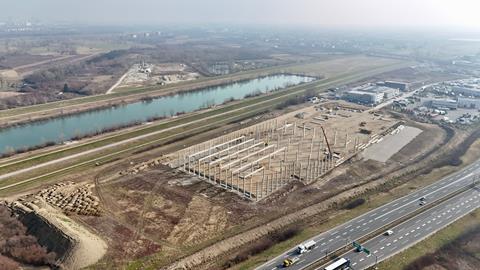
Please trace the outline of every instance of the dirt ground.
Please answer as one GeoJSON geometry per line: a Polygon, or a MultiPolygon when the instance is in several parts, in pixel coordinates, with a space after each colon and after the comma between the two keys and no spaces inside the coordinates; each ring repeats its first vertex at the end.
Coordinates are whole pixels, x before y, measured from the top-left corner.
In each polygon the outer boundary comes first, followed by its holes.
{"type": "Polygon", "coordinates": [[[22,95],[22,93],[16,92],[7,92],[9,91],[4,92],[0,91],[0,99],[4,98],[13,97],[15,96],[22,95]]]}
{"type": "MultiPolygon", "coordinates": [[[[454,140],[442,128],[433,125],[408,122],[408,124],[424,131],[384,164],[370,160],[354,159],[344,164],[321,180],[308,185],[298,182],[287,185],[264,200],[254,203],[240,197],[236,194],[214,186],[193,176],[172,169],[161,164],[153,166],[134,175],[118,175],[117,171],[140,164],[141,160],[160,156],[186,144],[191,145],[205,140],[228,130],[231,126],[189,138],[180,145],[176,144],[155,149],[155,154],[141,154],[126,161],[116,162],[105,168],[79,175],[68,177],[66,179],[96,184],[92,194],[99,198],[100,216],[72,215],[73,219],[97,234],[107,242],[108,246],[105,256],[95,265],[95,269],[116,269],[133,261],[139,265],[135,269],[147,266],[159,268],[187,255],[192,254],[183,261],[200,263],[206,255],[215,257],[221,254],[233,254],[243,245],[289,224],[302,224],[305,220],[314,219],[319,223],[319,215],[328,219],[333,213],[324,215],[334,202],[346,200],[365,190],[374,188],[404,173],[407,166],[418,162],[417,167],[427,167],[428,162],[440,149],[447,150],[454,146],[444,147],[446,142],[465,140],[465,135],[454,140]],[[387,173],[391,173],[389,177],[383,177],[387,173]]],[[[202,269],[218,269],[217,261],[211,259],[212,264],[203,264],[202,269]]],[[[414,170],[414,166],[410,166],[407,170],[414,170]]]]}
{"type": "Polygon", "coordinates": [[[72,247],[63,257],[59,258],[59,264],[66,269],[80,269],[96,263],[99,259],[103,257],[107,249],[107,244],[103,239],[74,221],[59,209],[54,207],[43,198],[38,196],[30,196],[26,199],[14,203],[30,212],[33,212],[37,215],[47,220],[51,226],[53,226],[59,230],[72,241],[72,247]]]}
{"type": "Polygon", "coordinates": [[[213,183],[217,183],[228,189],[236,190],[244,196],[256,200],[262,199],[296,178],[304,183],[309,183],[320,177],[352,156],[362,152],[368,145],[373,144],[382,138],[382,134],[395,127],[400,122],[386,115],[369,113],[366,107],[344,103],[328,102],[312,105],[305,108],[280,116],[276,118],[178,151],[167,156],[168,163],[171,167],[193,172],[200,175],[213,183]],[[328,155],[331,150],[332,156],[328,155]]]}
{"type": "MultiPolygon", "coordinates": [[[[300,222],[303,218],[289,216],[277,221],[286,213],[293,213],[310,205],[314,208],[305,210],[303,217],[310,217],[328,209],[331,202],[327,201],[333,196],[353,187],[368,183],[384,173],[397,170],[400,161],[406,164],[412,161],[412,153],[419,158],[440,145],[445,138],[445,133],[436,126],[424,124],[416,125],[424,131],[385,164],[373,161],[355,160],[339,167],[337,172],[330,175],[322,180],[307,186],[300,183],[292,183],[273,194],[267,199],[255,204],[241,198],[236,194],[214,186],[193,176],[172,169],[163,165],[158,165],[134,175],[127,175],[111,178],[99,177],[96,190],[100,199],[100,205],[104,214],[98,217],[90,216],[80,216],[76,217],[107,240],[109,248],[105,256],[96,266],[106,269],[114,265],[121,265],[127,261],[141,258],[147,255],[153,255],[145,265],[165,265],[179,257],[204,248],[222,239],[227,242],[218,243],[228,252],[250,239],[254,239],[291,222],[300,222]],[[230,238],[242,232],[242,240],[228,242],[230,238]],[[272,221],[269,227],[260,226],[272,221]]],[[[341,198],[347,198],[359,191],[353,191],[342,194],[341,198]]]]}
{"type": "Polygon", "coordinates": [[[118,88],[127,87],[138,87],[152,85],[165,85],[194,80],[200,77],[199,73],[194,72],[191,68],[183,64],[175,63],[166,63],[164,64],[145,64],[142,68],[142,64],[136,64],[132,66],[124,76],[121,82],[118,86],[118,88]]]}

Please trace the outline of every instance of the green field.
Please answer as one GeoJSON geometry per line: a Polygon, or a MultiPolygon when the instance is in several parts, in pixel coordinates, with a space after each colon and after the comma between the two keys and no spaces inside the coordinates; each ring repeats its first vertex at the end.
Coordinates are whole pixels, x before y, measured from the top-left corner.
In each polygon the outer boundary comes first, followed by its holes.
{"type": "Polygon", "coordinates": [[[139,98],[146,95],[153,96],[161,95],[169,92],[187,89],[192,89],[228,82],[258,77],[264,75],[283,72],[302,73],[308,74],[314,76],[323,76],[327,78],[332,78],[346,74],[392,65],[405,63],[403,61],[381,58],[368,57],[359,55],[361,56],[341,56],[337,58],[323,61],[303,64],[297,64],[267,68],[263,69],[247,71],[231,75],[221,76],[213,78],[202,78],[198,80],[190,82],[186,82],[179,85],[170,85],[162,87],[157,86],[133,88],[124,88],[119,92],[114,93],[107,95],[101,95],[91,96],[24,107],[0,111],[0,118],[23,117],[27,120],[29,116],[34,116],[46,112],[56,110],[65,109],[71,106],[88,105],[102,105],[100,101],[108,105],[108,101],[121,101],[126,99],[139,98]]]}
{"type": "Polygon", "coordinates": [[[281,91],[266,95],[231,103],[216,109],[186,115],[178,118],[161,121],[157,124],[126,131],[114,133],[116,135],[105,136],[72,146],[63,147],[35,155],[31,155],[27,158],[23,157],[14,157],[0,161],[0,173],[4,174],[33,166],[64,157],[146,134],[157,133],[146,138],[123,144],[67,161],[34,170],[30,172],[14,176],[8,179],[1,181],[0,188],[2,188],[0,195],[5,195],[14,190],[14,186],[8,189],[4,188],[16,183],[24,183],[15,187],[15,189],[22,188],[51,179],[55,172],[59,174],[65,173],[68,167],[68,172],[89,166],[94,166],[95,162],[104,159],[110,159],[116,156],[123,156],[134,151],[154,145],[160,142],[185,133],[185,129],[193,130],[198,126],[198,133],[202,132],[201,128],[208,128],[217,126],[239,119],[243,119],[273,107],[297,95],[313,90],[318,92],[323,91],[333,86],[353,82],[377,74],[405,66],[408,63],[395,63],[374,68],[361,72],[346,73],[333,77],[294,87],[281,91]],[[46,174],[43,178],[34,178],[46,174]],[[208,125],[203,121],[208,118],[208,125]]]}

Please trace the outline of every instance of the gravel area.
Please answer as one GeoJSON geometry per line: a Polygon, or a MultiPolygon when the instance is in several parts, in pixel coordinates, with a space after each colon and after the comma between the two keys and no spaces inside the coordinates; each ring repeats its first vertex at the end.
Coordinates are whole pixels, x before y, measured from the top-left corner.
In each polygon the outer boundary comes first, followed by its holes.
{"type": "Polygon", "coordinates": [[[385,162],[396,153],[399,151],[418,135],[422,132],[422,130],[414,127],[405,126],[401,131],[396,134],[389,134],[384,137],[381,141],[367,148],[362,154],[365,159],[369,159],[381,162],[385,162]]]}

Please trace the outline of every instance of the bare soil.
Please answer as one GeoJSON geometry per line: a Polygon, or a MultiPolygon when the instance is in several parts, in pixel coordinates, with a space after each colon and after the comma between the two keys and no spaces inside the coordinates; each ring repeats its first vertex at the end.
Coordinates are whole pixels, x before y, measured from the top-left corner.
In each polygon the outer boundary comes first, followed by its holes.
{"type": "MultiPolygon", "coordinates": [[[[98,265],[106,267],[142,257],[146,255],[154,255],[145,264],[159,266],[164,265],[188,254],[193,254],[176,264],[194,265],[201,264],[204,269],[215,269],[218,262],[211,264],[202,264],[221,254],[235,254],[235,250],[247,243],[284,227],[289,224],[300,224],[311,219],[319,220],[335,204],[349,199],[368,190],[376,188],[394,177],[384,179],[380,177],[388,173],[398,176],[404,173],[401,169],[421,160],[429,160],[440,148],[451,140],[441,128],[427,124],[414,124],[410,124],[424,131],[385,164],[373,161],[355,160],[343,165],[325,178],[313,184],[306,186],[300,183],[292,183],[257,204],[241,199],[238,195],[213,186],[192,176],[171,169],[162,165],[154,166],[135,175],[126,175],[109,178],[100,177],[98,182],[102,208],[105,214],[100,217],[78,217],[108,240],[109,248],[106,255],[98,265]],[[122,242],[130,248],[124,250],[122,242]]],[[[138,159],[132,159],[134,164],[138,164],[138,159]]],[[[417,166],[425,166],[422,162],[417,166]]]]}

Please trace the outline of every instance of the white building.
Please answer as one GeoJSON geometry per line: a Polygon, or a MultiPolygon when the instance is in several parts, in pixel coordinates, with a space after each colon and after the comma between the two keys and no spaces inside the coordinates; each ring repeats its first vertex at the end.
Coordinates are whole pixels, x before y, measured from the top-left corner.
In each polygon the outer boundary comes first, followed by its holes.
{"type": "Polygon", "coordinates": [[[383,86],[371,85],[359,87],[345,93],[344,95],[344,99],[351,102],[366,104],[377,104],[387,99],[390,99],[394,97],[399,95],[400,92],[399,89],[396,89],[383,86]]]}
{"type": "Polygon", "coordinates": [[[464,108],[479,109],[480,107],[480,99],[464,98],[459,97],[458,100],[458,107],[460,108],[464,108]]]}
{"type": "Polygon", "coordinates": [[[480,97],[480,89],[471,87],[457,86],[456,86],[452,88],[452,91],[456,94],[460,94],[464,96],[467,96],[480,97]]]}
{"type": "Polygon", "coordinates": [[[441,109],[445,108],[448,109],[456,109],[458,104],[457,105],[457,101],[452,99],[434,99],[427,102],[429,106],[434,108],[441,109]]]}
{"type": "Polygon", "coordinates": [[[351,90],[351,91],[346,92],[343,97],[345,100],[356,103],[369,104],[377,104],[382,102],[384,98],[384,94],[382,93],[368,92],[355,90],[351,90]]]}

